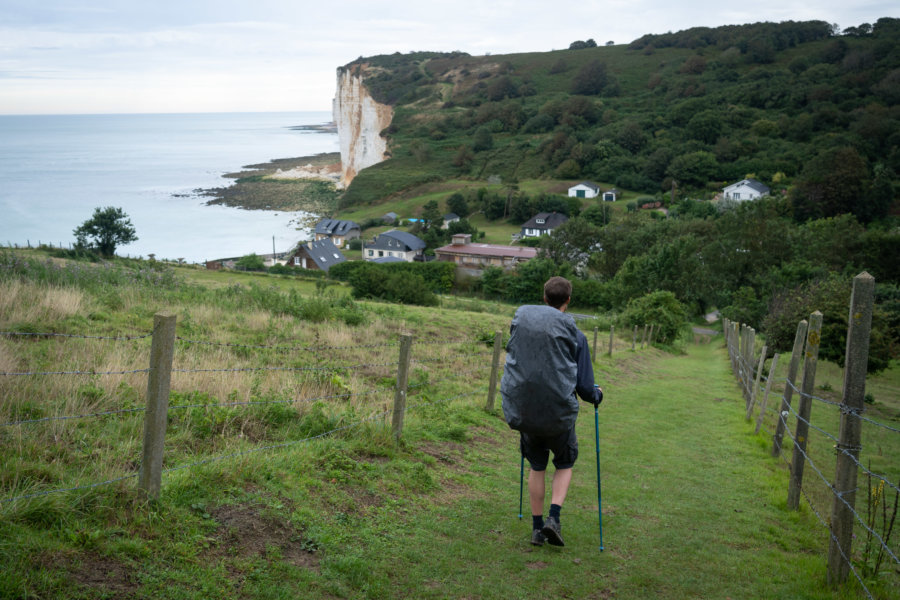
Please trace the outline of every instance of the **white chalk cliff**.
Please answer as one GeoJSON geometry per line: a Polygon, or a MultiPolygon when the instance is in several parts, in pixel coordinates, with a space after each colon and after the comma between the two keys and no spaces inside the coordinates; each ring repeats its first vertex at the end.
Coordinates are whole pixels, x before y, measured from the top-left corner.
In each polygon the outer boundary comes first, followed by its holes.
{"type": "Polygon", "coordinates": [[[333,116],[338,132],[342,167],[341,182],[346,187],[362,169],[387,159],[387,141],[380,133],[390,125],[393,115],[392,107],[375,101],[364,84],[359,65],[348,68],[337,68],[337,90],[333,105],[333,116]]]}

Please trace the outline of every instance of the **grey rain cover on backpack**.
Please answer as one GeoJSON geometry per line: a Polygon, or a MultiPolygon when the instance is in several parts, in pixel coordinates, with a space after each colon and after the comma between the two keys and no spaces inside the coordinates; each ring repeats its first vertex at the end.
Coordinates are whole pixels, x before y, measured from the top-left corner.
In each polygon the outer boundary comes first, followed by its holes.
{"type": "Polygon", "coordinates": [[[501,382],[502,409],[507,423],[512,429],[538,436],[549,436],[562,434],[574,425],[578,410],[575,388],[577,373],[576,351],[577,345],[577,329],[573,318],[553,307],[538,305],[525,305],[518,308],[512,322],[504,373],[501,382]]]}

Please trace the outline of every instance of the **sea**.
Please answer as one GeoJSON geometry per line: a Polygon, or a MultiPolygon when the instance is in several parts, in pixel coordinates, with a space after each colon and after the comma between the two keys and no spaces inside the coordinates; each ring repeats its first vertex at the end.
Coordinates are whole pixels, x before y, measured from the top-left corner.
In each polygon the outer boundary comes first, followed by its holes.
{"type": "Polygon", "coordinates": [[[0,246],[49,244],[66,247],[74,243],[73,230],[92,216],[95,207],[120,206],[130,219],[139,240],[117,248],[117,255],[134,257],[154,254],[157,259],[183,260],[190,263],[229,257],[287,251],[309,235],[291,223],[298,215],[292,212],[250,210],[205,204],[208,199],[195,191],[232,185],[224,174],[240,171],[242,167],[281,158],[293,158],[340,151],[336,132],[303,128],[331,122],[330,111],[307,112],[165,114],[66,115],[0,115],[0,246]]]}

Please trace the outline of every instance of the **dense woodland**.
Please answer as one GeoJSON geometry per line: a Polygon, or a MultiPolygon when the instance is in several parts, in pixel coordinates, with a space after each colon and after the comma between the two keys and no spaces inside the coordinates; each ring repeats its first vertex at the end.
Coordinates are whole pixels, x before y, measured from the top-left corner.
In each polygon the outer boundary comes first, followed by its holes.
{"type": "Polygon", "coordinates": [[[341,199],[341,207],[382,203],[430,182],[464,182],[469,190],[447,196],[444,208],[520,223],[547,207],[569,214],[571,221],[541,242],[540,258],[511,273],[489,269],[482,279],[466,284],[484,295],[516,301],[533,301],[533,285],[556,271],[576,278],[576,304],[624,313],[634,301],[664,291],[691,315],[714,308],[764,331],[780,349],[791,343],[796,322],[816,308],[826,313],[827,347],[839,356],[851,276],[865,269],[877,278],[878,299],[872,367],[883,368],[895,353],[900,327],[900,234],[897,224],[897,174],[900,170],[900,19],[884,18],[842,30],[825,22],[758,23],[644,36],[624,47],[575,40],[568,50],[499,56],[423,52],[361,58],[343,68],[360,71],[375,99],[395,106],[395,118],[386,132],[392,158],[360,173],[341,199]],[[557,196],[528,197],[517,184],[532,179],[590,180],[641,195],[667,209],[667,214],[644,211],[633,201],[626,211],[611,211],[602,205],[581,207],[557,196]],[[749,176],[772,189],[769,199],[737,205],[711,201],[724,185],[749,176]],[[502,182],[503,191],[472,190],[471,182],[502,182]]]}

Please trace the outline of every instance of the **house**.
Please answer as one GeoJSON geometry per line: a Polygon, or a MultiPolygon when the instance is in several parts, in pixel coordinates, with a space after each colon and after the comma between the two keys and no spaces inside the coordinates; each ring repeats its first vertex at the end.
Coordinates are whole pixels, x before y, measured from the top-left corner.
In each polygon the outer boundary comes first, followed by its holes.
{"type": "Polygon", "coordinates": [[[607,191],[603,192],[602,197],[603,202],[615,202],[617,199],[619,191],[614,188],[607,191]]]}
{"type": "Polygon", "coordinates": [[[723,191],[725,200],[744,201],[757,199],[763,196],[769,195],[770,189],[765,185],[754,179],[745,179],[725,187],[723,191]]]}
{"type": "Polygon", "coordinates": [[[443,219],[442,229],[447,229],[450,223],[456,222],[460,222],[460,218],[457,214],[450,212],[452,213],[445,214],[442,219],[443,219]]]}
{"type": "Polygon", "coordinates": [[[292,252],[287,255],[286,265],[312,270],[319,270],[327,272],[331,266],[348,260],[329,238],[324,238],[319,240],[300,245],[292,252]]]}
{"type": "Polygon", "coordinates": [[[368,261],[373,261],[379,258],[390,257],[397,257],[410,263],[423,255],[426,244],[423,240],[409,233],[397,230],[391,230],[376,236],[371,242],[364,243],[363,258],[368,261]]]}
{"type": "Polygon", "coordinates": [[[398,215],[394,212],[388,212],[381,217],[382,221],[388,224],[391,224],[397,221],[398,215]]]}
{"type": "Polygon", "coordinates": [[[590,181],[584,181],[569,188],[568,189],[568,197],[589,198],[593,198],[598,196],[600,192],[600,187],[590,181]]]}
{"type": "Polygon", "coordinates": [[[521,237],[536,237],[551,233],[553,229],[559,226],[568,220],[567,216],[563,214],[554,212],[550,213],[543,212],[536,215],[522,225],[521,232],[521,237]]]}
{"type": "Polygon", "coordinates": [[[509,269],[536,256],[538,250],[532,247],[495,245],[471,242],[471,234],[454,234],[452,238],[452,244],[435,249],[435,256],[438,261],[455,262],[460,269],[472,274],[480,274],[482,268],[493,266],[509,269]]]}
{"type": "Polygon", "coordinates": [[[339,248],[343,246],[345,242],[355,238],[359,238],[361,234],[361,229],[359,225],[352,221],[331,219],[324,219],[316,224],[315,231],[315,241],[326,239],[331,239],[334,245],[339,248]]]}

